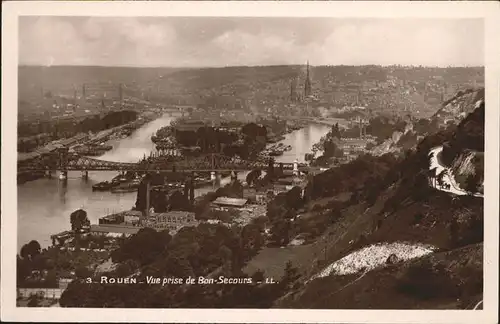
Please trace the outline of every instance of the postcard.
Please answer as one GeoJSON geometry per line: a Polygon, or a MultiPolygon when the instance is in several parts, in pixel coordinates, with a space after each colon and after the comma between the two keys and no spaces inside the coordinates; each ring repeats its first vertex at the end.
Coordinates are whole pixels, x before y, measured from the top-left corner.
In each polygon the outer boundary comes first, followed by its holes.
{"type": "Polygon", "coordinates": [[[324,322],[409,323],[496,323],[498,310],[498,181],[500,45],[496,40],[500,18],[500,6],[493,2],[128,2],[4,2],[2,17],[2,249],[1,304],[2,320],[47,322],[51,321],[293,323],[324,322]]]}

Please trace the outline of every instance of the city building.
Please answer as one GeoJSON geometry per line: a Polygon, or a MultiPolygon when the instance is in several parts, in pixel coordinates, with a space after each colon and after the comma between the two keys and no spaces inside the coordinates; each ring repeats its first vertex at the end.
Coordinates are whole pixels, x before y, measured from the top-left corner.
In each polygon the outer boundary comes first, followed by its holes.
{"type": "Polygon", "coordinates": [[[281,184],[274,184],[273,187],[273,194],[276,195],[277,195],[281,193],[286,192],[290,189],[294,187],[293,186],[281,184]]]}
{"type": "Polygon", "coordinates": [[[191,223],[196,221],[194,213],[185,211],[169,211],[171,212],[152,214],[151,217],[154,217],[158,222],[173,223],[191,223]]]}
{"type": "Polygon", "coordinates": [[[342,138],[338,143],[339,147],[345,152],[364,152],[366,148],[367,143],[371,141],[367,139],[355,138],[342,138]]]}
{"type": "Polygon", "coordinates": [[[219,207],[229,207],[240,208],[244,206],[248,201],[248,199],[237,198],[223,197],[218,197],[214,202],[213,200],[213,204],[219,207]]]}
{"type": "Polygon", "coordinates": [[[100,225],[92,224],[90,227],[90,233],[94,235],[100,235],[113,236],[117,237],[122,235],[129,236],[136,234],[142,227],[129,225],[119,224],[106,224],[100,225]]]}
{"type": "Polygon", "coordinates": [[[309,61],[307,61],[307,66],[306,77],[304,87],[304,97],[306,98],[312,95],[312,90],[310,77],[309,66],[309,61]]]}
{"type": "Polygon", "coordinates": [[[189,226],[197,226],[199,222],[195,218],[195,214],[191,212],[181,211],[172,211],[164,213],[153,213],[144,221],[143,226],[152,228],[158,231],[168,230],[170,234],[175,234],[179,230],[184,227],[189,226]]]}
{"type": "Polygon", "coordinates": [[[52,239],[54,246],[56,242],[57,241],[64,241],[74,236],[74,232],[72,231],[65,231],[52,235],[51,236],[51,241],[52,239]]]}
{"type": "Polygon", "coordinates": [[[99,225],[106,225],[111,224],[116,225],[124,223],[124,219],[123,215],[115,214],[111,214],[113,215],[107,215],[100,218],[99,219],[98,221],[99,225]]]}
{"type": "Polygon", "coordinates": [[[268,201],[268,197],[267,193],[263,192],[260,192],[255,195],[256,203],[260,205],[266,205],[268,201]]]}
{"type": "Polygon", "coordinates": [[[174,127],[175,131],[190,131],[195,132],[200,128],[202,128],[208,126],[206,123],[200,120],[186,120],[181,123],[175,125],[174,127]]]}
{"type": "Polygon", "coordinates": [[[256,198],[257,192],[255,188],[244,188],[243,191],[243,198],[248,200],[249,201],[255,202],[256,200],[256,198]]]}
{"type": "Polygon", "coordinates": [[[55,300],[60,299],[60,298],[62,294],[65,289],[57,288],[18,288],[17,291],[17,298],[28,298],[35,295],[39,297],[40,298],[51,299],[55,300]]]}

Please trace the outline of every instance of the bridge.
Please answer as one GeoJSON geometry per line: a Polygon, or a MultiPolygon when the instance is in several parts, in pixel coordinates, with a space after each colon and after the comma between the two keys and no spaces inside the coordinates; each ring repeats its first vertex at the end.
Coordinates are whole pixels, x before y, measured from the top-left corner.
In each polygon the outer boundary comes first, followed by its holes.
{"type": "Polygon", "coordinates": [[[345,129],[349,128],[349,121],[345,119],[341,118],[335,118],[331,117],[327,118],[314,117],[304,116],[298,116],[280,115],[276,115],[257,113],[259,115],[265,117],[276,117],[282,120],[296,121],[300,121],[328,126],[332,126],[337,124],[341,127],[345,129]]]}
{"type": "MultiPolygon", "coordinates": [[[[248,171],[255,169],[265,169],[269,167],[269,162],[261,159],[253,161],[236,158],[219,154],[207,154],[196,157],[180,158],[172,160],[170,156],[162,156],[146,159],[137,163],[130,163],[107,161],[81,156],[62,153],[49,159],[38,160],[18,166],[18,172],[41,171],[53,171],[57,170],[62,171],[131,171],[138,172],[163,171],[190,172],[222,172],[233,171],[237,172],[248,171]]],[[[285,170],[292,170],[307,171],[307,165],[295,163],[279,163],[275,162],[273,167],[285,170]]]]}

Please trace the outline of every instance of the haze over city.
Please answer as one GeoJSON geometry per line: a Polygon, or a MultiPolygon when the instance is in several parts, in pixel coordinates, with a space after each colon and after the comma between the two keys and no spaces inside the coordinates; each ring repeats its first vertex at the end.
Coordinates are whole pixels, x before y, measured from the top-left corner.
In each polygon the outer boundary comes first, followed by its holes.
{"type": "Polygon", "coordinates": [[[450,66],[482,66],[484,62],[484,28],[482,19],[357,19],[323,18],[229,18],[194,17],[133,18],[129,17],[116,18],[98,17],[21,17],[19,27],[19,65],[71,65],[197,67],[213,67],[247,65],[274,65],[303,64],[308,60],[314,65],[416,65],[445,67],[450,66]]]}

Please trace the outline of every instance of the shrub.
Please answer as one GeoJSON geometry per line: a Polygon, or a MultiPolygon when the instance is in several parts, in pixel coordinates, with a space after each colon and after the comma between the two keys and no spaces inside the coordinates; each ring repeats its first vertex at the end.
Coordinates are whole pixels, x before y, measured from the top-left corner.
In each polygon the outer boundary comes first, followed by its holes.
{"type": "Polygon", "coordinates": [[[439,297],[450,297],[458,295],[458,289],[444,267],[439,264],[433,266],[430,261],[426,260],[426,261],[410,266],[406,271],[402,277],[398,279],[397,286],[398,291],[411,296],[424,300],[439,297]]]}

